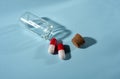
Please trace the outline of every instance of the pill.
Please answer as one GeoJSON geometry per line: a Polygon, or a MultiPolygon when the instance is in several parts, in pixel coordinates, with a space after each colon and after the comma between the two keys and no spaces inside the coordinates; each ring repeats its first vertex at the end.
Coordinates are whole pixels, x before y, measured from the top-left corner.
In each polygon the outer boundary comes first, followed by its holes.
{"type": "Polygon", "coordinates": [[[52,38],[50,41],[50,44],[48,48],[48,52],[52,54],[55,52],[55,49],[57,41],[56,38],[52,38]]]}
{"type": "Polygon", "coordinates": [[[62,43],[58,43],[57,47],[58,49],[58,54],[59,58],[63,60],[64,58],[65,60],[65,56],[64,45],[62,43]]]}
{"type": "Polygon", "coordinates": [[[85,41],[83,37],[79,34],[78,33],[72,38],[72,42],[76,47],[80,48],[79,47],[85,43],[85,41]]]}

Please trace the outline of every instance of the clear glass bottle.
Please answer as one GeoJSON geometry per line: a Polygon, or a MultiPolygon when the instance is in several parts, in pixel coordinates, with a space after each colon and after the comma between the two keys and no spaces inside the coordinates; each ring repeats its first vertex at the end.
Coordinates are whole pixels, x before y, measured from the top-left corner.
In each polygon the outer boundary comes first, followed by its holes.
{"type": "Polygon", "coordinates": [[[53,25],[52,25],[43,19],[29,12],[24,13],[20,18],[20,21],[25,24],[25,27],[37,34],[41,36],[43,38],[47,40],[51,39],[52,35],[51,33],[53,29],[53,25]]]}

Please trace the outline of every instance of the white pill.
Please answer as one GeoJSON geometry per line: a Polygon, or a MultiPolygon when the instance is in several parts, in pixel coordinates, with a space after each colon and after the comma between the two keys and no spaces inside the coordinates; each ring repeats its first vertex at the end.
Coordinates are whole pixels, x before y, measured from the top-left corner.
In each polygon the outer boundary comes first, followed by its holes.
{"type": "Polygon", "coordinates": [[[48,52],[52,54],[54,53],[55,49],[55,45],[51,45],[53,44],[49,45],[48,52]]]}
{"type": "Polygon", "coordinates": [[[59,58],[63,60],[65,59],[65,51],[63,50],[59,50],[58,53],[59,58]]]}

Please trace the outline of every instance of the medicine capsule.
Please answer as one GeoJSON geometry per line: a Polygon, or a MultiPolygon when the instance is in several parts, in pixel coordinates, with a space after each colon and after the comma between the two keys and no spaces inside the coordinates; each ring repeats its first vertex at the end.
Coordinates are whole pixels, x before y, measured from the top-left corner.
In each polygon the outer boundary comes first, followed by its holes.
{"type": "Polygon", "coordinates": [[[55,52],[55,49],[57,41],[56,38],[52,38],[50,41],[50,46],[49,44],[48,52],[52,54],[55,52]]]}
{"type": "Polygon", "coordinates": [[[64,47],[62,43],[58,43],[58,47],[57,45],[58,51],[58,55],[60,59],[65,59],[65,54],[64,47]]]}

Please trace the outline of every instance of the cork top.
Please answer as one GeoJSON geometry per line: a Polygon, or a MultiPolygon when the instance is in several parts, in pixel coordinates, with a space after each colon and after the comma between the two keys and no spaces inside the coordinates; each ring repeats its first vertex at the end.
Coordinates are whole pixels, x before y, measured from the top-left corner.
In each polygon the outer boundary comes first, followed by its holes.
{"type": "Polygon", "coordinates": [[[83,37],[79,34],[78,33],[72,38],[72,42],[76,47],[80,48],[79,47],[85,43],[85,41],[83,37]]]}

